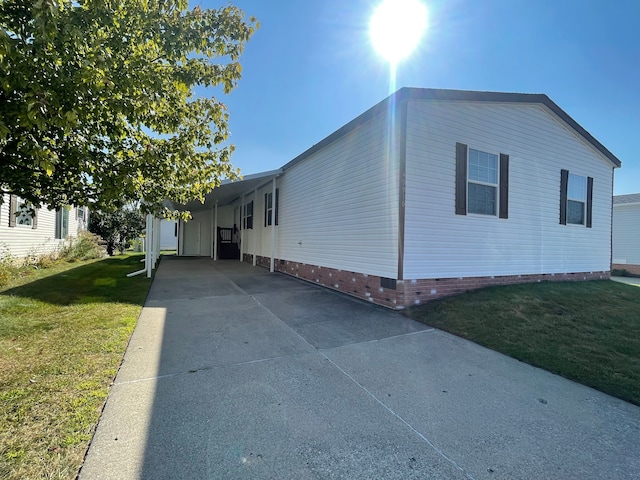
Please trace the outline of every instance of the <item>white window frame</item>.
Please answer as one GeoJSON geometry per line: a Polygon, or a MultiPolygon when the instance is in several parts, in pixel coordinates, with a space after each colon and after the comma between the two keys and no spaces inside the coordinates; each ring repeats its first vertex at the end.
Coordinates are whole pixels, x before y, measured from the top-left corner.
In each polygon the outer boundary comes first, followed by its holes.
{"type": "Polygon", "coordinates": [[[586,226],[587,204],[587,177],[569,172],[567,183],[567,190],[566,221],[567,225],[586,226]],[[570,221],[570,202],[581,203],[583,207],[582,210],[582,218],[580,222],[574,222],[570,221]],[[579,178],[583,183],[583,198],[571,197],[571,191],[572,177],[575,181],[579,178]]]}
{"type": "Polygon", "coordinates": [[[242,225],[243,229],[253,229],[254,225],[254,214],[255,206],[253,200],[245,203],[242,209],[242,225]],[[248,211],[251,204],[251,210],[250,215],[248,211]],[[251,219],[250,225],[248,225],[248,219],[251,219]]]}
{"type": "Polygon", "coordinates": [[[17,196],[16,203],[16,213],[20,212],[16,217],[16,227],[33,229],[34,215],[33,210],[33,206],[30,205],[29,202],[21,197],[17,196]],[[29,223],[21,223],[20,217],[27,219],[29,223]],[[30,209],[31,213],[27,213],[30,209]]]}
{"type": "Polygon", "coordinates": [[[499,198],[500,192],[499,184],[500,180],[500,155],[485,151],[468,147],[467,150],[467,181],[466,186],[467,214],[474,215],[480,215],[484,217],[498,217],[499,212],[500,200],[499,198]],[[470,178],[471,176],[471,168],[470,159],[472,150],[473,151],[486,154],[496,158],[496,183],[487,182],[470,178]],[[471,211],[470,206],[470,201],[469,184],[474,184],[491,187],[495,189],[495,196],[494,209],[493,213],[475,212],[471,211]]]}
{"type": "Polygon", "coordinates": [[[65,207],[61,207],[55,211],[55,238],[61,240],[68,238],[69,234],[69,209],[65,207]],[[64,227],[65,216],[66,211],[66,231],[64,227]]]}
{"type": "Polygon", "coordinates": [[[266,226],[272,226],[274,222],[273,213],[274,202],[273,201],[273,192],[266,192],[265,195],[265,208],[266,226]]]}

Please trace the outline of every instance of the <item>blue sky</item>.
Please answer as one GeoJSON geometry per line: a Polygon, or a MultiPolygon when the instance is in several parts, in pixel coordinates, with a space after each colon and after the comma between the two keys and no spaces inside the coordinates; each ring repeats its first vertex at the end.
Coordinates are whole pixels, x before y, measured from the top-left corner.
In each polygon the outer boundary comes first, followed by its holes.
{"type": "MultiPolygon", "coordinates": [[[[624,167],[616,171],[614,194],[640,193],[640,154],[635,148],[640,135],[640,0],[423,0],[429,11],[429,28],[417,50],[398,67],[397,86],[535,93],[545,93],[622,161],[624,167]]],[[[367,29],[370,16],[379,0],[237,0],[231,2],[259,20],[262,26],[247,45],[242,61],[243,77],[237,89],[224,99],[230,111],[231,142],[238,146],[232,161],[245,175],[278,168],[390,94],[388,65],[373,52],[367,29]]],[[[225,4],[212,0],[200,0],[202,8],[215,8],[225,4]]]]}

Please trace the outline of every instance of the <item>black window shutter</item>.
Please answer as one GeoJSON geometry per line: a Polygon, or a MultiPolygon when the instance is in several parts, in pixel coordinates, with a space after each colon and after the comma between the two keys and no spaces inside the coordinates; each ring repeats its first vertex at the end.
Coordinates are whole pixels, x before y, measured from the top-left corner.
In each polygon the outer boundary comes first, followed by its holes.
{"type": "Polygon", "coordinates": [[[586,228],[592,228],[592,207],[593,185],[593,177],[587,177],[587,200],[586,213],[587,217],[586,222],[586,228]]]}
{"type": "Polygon", "coordinates": [[[455,213],[458,215],[466,215],[467,197],[467,144],[456,143],[456,178],[455,213]]]}
{"type": "Polygon", "coordinates": [[[508,219],[508,207],[509,185],[509,155],[500,153],[500,169],[499,180],[500,184],[499,186],[500,190],[499,209],[499,218],[508,219]]]}
{"type": "Polygon", "coordinates": [[[36,229],[37,227],[38,213],[38,209],[34,207],[33,206],[32,217],[32,229],[36,229]]]}
{"type": "Polygon", "coordinates": [[[15,227],[16,225],[17,200],[17,196],[15,195],[10,195],[9,210],[9,227],[15,227]]]}
{"type": "Polygon", "coordinates": [[[559,223],[566,226],[567,220],[567,195],[568,183],[569,171],[564,169],[561,170],[560,193],[560,219],[559,223]]]}
{"type": "Polygon", "coordinates": [[[266,192],[264,195],[264,227],[267,227],[267,220],[268,202],[268,195],[266,192]]]}
{"type": "Polygon", "coordinates": [[[275,221],[275,225],[278,225],[278,221],[279,203],[279,189],[276,189],[276,193],[275,200],[274,204],[273,204],[275,221]]]}

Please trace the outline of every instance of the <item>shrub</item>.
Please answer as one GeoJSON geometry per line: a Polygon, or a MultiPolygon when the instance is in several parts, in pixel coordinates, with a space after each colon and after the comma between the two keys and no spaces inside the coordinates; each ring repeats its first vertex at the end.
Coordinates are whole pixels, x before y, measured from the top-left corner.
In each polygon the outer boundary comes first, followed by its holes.
{"type": "Polygon", "coordinates": [[[102,245],[103,241],[99,236],[86,231],[79,233],[77,239],[72,239],[58,251],[58,259],[70,262],[86,260],[105,257],[106,251],[102,245]]]}

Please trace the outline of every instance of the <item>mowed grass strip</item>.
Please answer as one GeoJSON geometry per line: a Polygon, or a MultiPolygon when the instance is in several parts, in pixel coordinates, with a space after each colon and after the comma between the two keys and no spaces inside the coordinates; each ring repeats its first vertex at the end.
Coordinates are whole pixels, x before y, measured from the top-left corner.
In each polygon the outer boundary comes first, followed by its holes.
{"type": "Polygon", "coordinates": [[[492,287],[452,297],[409,309],[407,315],[426,324],[465,338],[487,347],[635,404],[640,406],[640,288],[608,281],[558,282],[492,287]]]}
{"type": "Polygon", "coordinates": [[[152,281],[142,276],[127,278],[126,274],[140,269],[140,254],[79,263],[68,264],[39,272],[28,278],[20,278],[0,291],[0,479],[75,478],[98,420],[110,386],[116,374],[152,281]]]}

